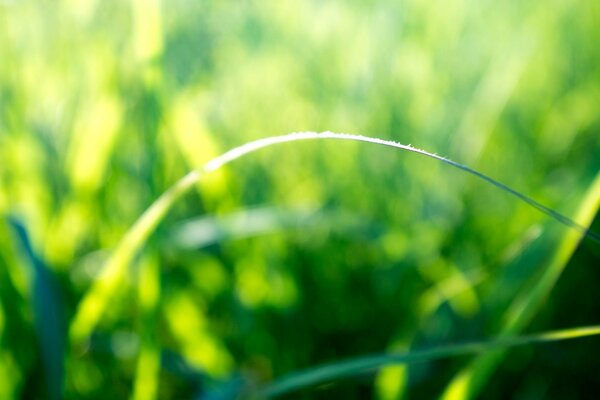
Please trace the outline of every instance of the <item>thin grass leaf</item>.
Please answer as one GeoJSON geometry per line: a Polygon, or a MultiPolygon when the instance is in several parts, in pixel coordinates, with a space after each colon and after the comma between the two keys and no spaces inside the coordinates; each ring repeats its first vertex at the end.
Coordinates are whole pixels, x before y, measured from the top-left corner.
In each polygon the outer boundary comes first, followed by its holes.
{"type": "Polygon", "coordinates": [[[136,371],[133,387],[132,400],[151,400],[158,397],[158,387],[160,370],[161,354],[157,331],[158,311],[158,307],[160,300],[160,271],[159,264],[156,259],[149,256],[140,269],[140,274],[138,288],[138,297],[141,307],[141,344],[137,362],[136,371]]]}
{"type": "Polygon", "coordinates": [[[1,296],[0,299],[0,376],[4,378],[0,383],[0,398],[7,399],[17,398],[17,387],[20,386],[22,378],[21,374],[16,365],[14,354],[18,354],[18,352],[8,346],[4,338],[7,333],[6,324],[8,318],[4,308],[6,303],[1,296]]]}
{"type": "Polygon", "coordinates": [[[206,173],[210,173],[243,156],[273,145],[304,140],[341,140],[370,143],[394,148],[415,153],[432,158],[469,173],[499,188],[553,218],[564,225],[600,243],[600,235],[591,231],[567,217],[494,179],[468,167],[438,155],[410,146],[387,140],[357,135],[328,132],[300,132],[281,136],[264,138],[237,147],[210,161],[202,167],[191,172],[185,176],[154,202],[142,215],[122,239],[113,255],[105,266],[100,276],[89,291],[83,297],[70,327],[70,339],[73,344],[81,344],[94,329],[124,275],[126,267],[141,249],[146,240],[176,201],[198,182],[206,173]]]}
{"type": "Polygon", "coordinates": [[[47,387],[48,399],[57,400],[62,398],[63,380],[64,374],[63,369],[65,328],[62,320],[63,308],[58,291],[52,280],[48,267],[33,249],[26,229],[16,218],[9,218],[10,224],[15,232],[30,267],[31,279],[31,290],[33,301],[33,307],[34,321],[43,363],[47,387]]]}
{"type": "Polygon", "coordinates": [[[501,337],[486,341],[470,342],[459,344],[454,344],[396,354],[385,354],[362,357],[312,368],[286,376],[263,388],[258,390],[254,393],[250,394],[250,398],[269,398],[279,396],[299,389],[356,375],[356,374],[375,371],[384,366],[421,361],[429,361],[444,358],[484,353],[494,350],[527,345],[546,343],[592,336],[600,335],[600,325],[595,325],[521,336],[507,337],[501,337]]]}

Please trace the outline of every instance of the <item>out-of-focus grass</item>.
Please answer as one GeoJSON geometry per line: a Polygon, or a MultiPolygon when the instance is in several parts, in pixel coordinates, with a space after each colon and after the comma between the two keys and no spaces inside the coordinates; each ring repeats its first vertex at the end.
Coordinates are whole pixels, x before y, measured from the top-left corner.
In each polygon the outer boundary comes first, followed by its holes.
{"type": "MultiPolygon", "coordinates": [[[[581,239],[580,235],[572,233],[564,234],[549,254],[541,256],[542,261],[540,271],[534,275],[532,283],[516,296],[501,319],[501,333],[510,335],[523,330],[548,297],[563,271],[581,239]]],[[[451,383],[445,393],[445,398],[451,399],[460,398],[475,398],[479,393],[482,387],[504,355],[502,351],[486,353],[474,360],[472,364],[459,373],[451,383]]],[[[600,208],[600,174],[598,174],[579,209],[576,219],[580,224],[589,225],[600,208]]]]}
{"type": "MultiPolygon", "coordinates": [[[[561,0],[490,3],[469,0],[381,2],[320,2],[62,1],[0,1],[0,376],[0,398],[42,396],[59,382],[48,382],[43,340],[38,340],[40,313],[29,259],[8,225],[8,216],[17,218],[25,228],[36,256],[47,266],[68,323],[125,231],[159,195],[187,172],[228,149],[258,137],[308,130],[328,130],[367,134],[423,147],[474,167],[568,215],[575,215],[600,166],[599,72],[600,6],[592,0],[574,3],[561,0]]],[[[67,349],[64,364],[63,398],[152,397],[170,398],[232,393],[246,382],[263,382],[293,370],[389,348],[410,348],[477,339],[500,333],[512,300],[554,264],[547,257],[571,233],[539,213],[465,175],[420,158],[360,145],[319,142],[262,152],[209,177],[178,203],[128,268],[87,344],[67,349]],[[256,205],[276,210],[325,209],[337,218],[249,235],[225,236],[201,249],[191,248],[174,235],[186,220],[202,216],[226,223],[256,205]],[[532,229],[540,235],[518,246],[532,229]]],[[[596,343],[591,339],[573,344],[559,344],[536,351],[512,350],[482,391],[487,396],[541,397],[550,392],[573,398],[587,392],[597,366],[587,356],[596,343]]],[[[413,365],[388,379],[364,376],[329,388],[299,393],[297,397],[369,397],[434,397],[442,394],[469,360],[457,359],[413,365]]],[[[540,303],[541,315],[531,321],[537,331],[595,323],[594,271],[598,261],[597,244],[584,242],[573,259],[561,258],[560,265],[573,272],[565,282],[555,276],[559,297],[540,303]]]]}

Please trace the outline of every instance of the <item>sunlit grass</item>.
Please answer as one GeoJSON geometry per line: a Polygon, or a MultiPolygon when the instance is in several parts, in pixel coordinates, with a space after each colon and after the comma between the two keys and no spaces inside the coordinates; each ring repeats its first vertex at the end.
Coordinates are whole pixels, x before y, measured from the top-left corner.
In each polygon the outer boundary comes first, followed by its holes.
{"type": "MultiPolygon", "coordinates": [[[[531,315],[532,311],[549,292],[582,236],[586,236],[600,244],[597,233],[586,228],[600,206],[598,186],[599,178],[593,185],[576,221],[572,220],[541,204],[527,196],[477,171],[448,159],[411,146],[375,138],[348,134],[303,132],[290,134],[285,136],[265,138],[239,146],[208,162],[201,168],[186,175],[157,200],[140,218],[124,238],[93,287],[83,299],[71,326],[71,341],[76,346],[90,335],[115,292],[124,279],[125,269],[142,247],[176,201],[199,182],[205,174],[210,173],[237,159],[262,149],[279,144],[305,140],[315,140],[322,139],[355,141],[381,145],[419,154],[442,162],[474,175],[527,203],[575,231],[570,235],[566,235],[562,245],[558,246],[553,260],[534,290],[527,293],[522,306],[517,305],[519,315],[515,317],[508,316],[509,322],[503,333],[518,332],[531,315]]],[[[156,303],[157,277],[152,280],[141,279],[140,286],[141,304],[156,303]]],[[[461,347],[457,354],[475,352],[484,352],[495,347],[510,347],[514,341],[499,341],[500,344],[487,346],[466,346],[465,350],[461,347]]],[[[143,384],[152,362],[140,360],[139,384],[136,388],[136,393],[142,393],[140,387],[149,390],[150,385],[143,384]]],[[[313,379],[317,381],[330,379],[347,374],[339,371],[313,379]]],[[[297,388],[313,383],[312,379],[300,379],[289,387],[297,388]]],[[[564,336],[560,334],[541,335],[544,341],[550,337],[559,338],[579,337],[578,335],[570,336],[567,332],[564,336]]],[[[283,384],[284,389],[267,389],[265,396],[288,390],[288,386],[283,384]]],[[[468,282],[455,291],[466,293],[470,290],[472,283],[468,282]]],[[[492,366],[486,361],[487,368],[480,366],[474,369],[478,375],[492,366]]],[[[457,389],[450,385],[448,396],[455,398],[457,389]]],[[[462,373],[457,384],[463,387],[467,378],[462,373]]],[[[150,349],[142,348],[141,360],[150,349]]],[[[527,339],[522,343],[537,342],[538,338],[531,340],[527,339]]],[[[142,270],[142,278],[152,272],[142,270]]],[[[497,360],[498,356],[494,354],[487,358],[497,360]]],[[[514,342],[519,345],[521,338],[517,337],[514,342]]],[[[410,352],[406,354],[409,360],[414,353],[410,352]]],[[[427,352],[423,359],[427,359],[431,356],[427,352]]],[[[446,298],[453,303],[452,295],[446,298]]],[[[450,355],[454,355],[454,350],[450,350],[450,355]]],[[[345,367],[340,367],[342,371],[347,371],[345,367]]],[[[583,330],[584,334],[590,330],[583,330]]],[[[446,355],[445,350],[440,353],[446,355]]]]}
{"type": "MultiPolygon", "coordinates": [[[[598,251],[597,203],[600,138],[599,5],[593,2],[573,4],[561,0],[494,3],[456,0],[440,4],[417,0],[401,2],[268,2],[260,3],[63,0],[55,3],[0,0],[0,377],[0,398],[230,398],[275,384],[290,373],[384,351],[407,354],[485,338],[522,338],[519,333],[595,324],[598,251]],[[367,144],[365,140],[395,147],[401,142],[429,150],[440,162],[367,144]],[[366,133],[381,139],[308,133],[298,136],[277,136],[287,132],[330,131],[366,133]],[[253,152],[260,147],[302,138],[310,139],[253,152]]],[[[388,366],[376,374],[358,374],[315,389],[298,387],[291,397],[404,398],[466,397],[493,393],[503,397],[579,397],[587,393],[597,364],[588,356],[597,338],[516,349],[482,347],[482,353],[388,366]]]]}

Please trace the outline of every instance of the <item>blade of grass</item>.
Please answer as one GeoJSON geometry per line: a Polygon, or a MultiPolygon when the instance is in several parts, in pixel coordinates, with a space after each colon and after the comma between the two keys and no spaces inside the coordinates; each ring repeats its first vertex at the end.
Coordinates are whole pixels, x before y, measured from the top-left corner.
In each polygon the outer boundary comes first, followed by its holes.
{"type": "Polygon", "coordinates": [[[33,248],[26,229],[16,218],[9,218],[10,223],[15,231],[31,271],[31,293],[33,305],[34,322],[40,348],[41,358],[44,368],[49,399],[62,399],[64,369],[63,363],[65,330],[62,319],[63,306],[48,267],[33,248]]]}
{"type": "Polygon", "coordinates": [[[233,149],[210,161],[202,167],[191,172],[185,176],[155,201],[142,215],[122,239],[114,253],[103,269],[101,275],[82,299],[70,327],[70,339],[73,344],[80,344],[86,339],[95,327],[108,304],[110,298],[121,281],[126,268],[147,239],[175,202],[201,179],[207,173],[217,170],[223,166],[243,156],[264,148],[279,144],[303,140],[331,139],[370,143],[408,151],[432,158],[469,173],[499,188],[553,218],[564,225],[600,243],[600,235],[578,224],[569,218],[494,179],[468,167],[438,155],[410,146],[387,140],[357,135],[328,132],[302,132],[266,138],[247,143],[233,149]]]}
{"type": "Polygon", "coordinates": [[[142,267],[139,271],[140,274],[138,288],[138,296],[141,307],[141,346],[137,362],[132,399],[137,400],[150,400],[158,397],[158,387],[159,379],[161,354],[157,336],[158,309],[158,305],[160,301],[160,273],[159,264],[154,257],[149,257],[142,267]]]}
{"type": "Polygon", "coordinates": [[[2,303],[2,299],[0,297],[0,374],[4,379],[0,383],[0,398],[6,399],[17,398],[17,387],[19,386],[21,379],[20,372],[17,367],[14,357],[4,339],[7,330],[5,322],[6,320],[6,314],[2,303]]]}
{"type": "Polygon", "coordinates": [[[429,349],[417,350],[404,353],[367,356],[312,368],[286,376],[250,394],[250,398],[268,398],[282,395],[292,391],[322,383],[328,382],[362,373],[374,371],[388,365],[432,360],[465,355],[484,353],[494,350],[520,346],[553,342],[591,336],[600,335],[600,324],[595,326],[581,327],[529,335],[509,337],[500,337],[490,340],[447,345],[429,349]]]}
{"type": "MultiPolygon", "coordinates": [[[[551,291],[576,249],[582,237],[577,231],[567,231],[564,235],[552,254],[548,263],[539,279],[536,279],[535,283],[516,298],[505,314],[501,334],[514,334],[520,332],[537,312],[551,291]]],[[[472,398],[476,397],[490,375],[502,359],[505,352],[500,351],[483,354],[468,365],[453,379],[444,392],[444,398],[448,400],[460,398],[472,398]]],[[[575,220],[582,225],[589,225],[600,208],[600,172],[588,191],[579,209],[575,220]]]]}

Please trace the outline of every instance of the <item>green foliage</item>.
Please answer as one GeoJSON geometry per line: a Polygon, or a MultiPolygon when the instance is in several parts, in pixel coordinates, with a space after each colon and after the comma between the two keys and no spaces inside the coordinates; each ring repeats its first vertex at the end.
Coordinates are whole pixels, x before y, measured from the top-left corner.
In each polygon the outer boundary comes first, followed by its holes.
{"type": "MultiPolygon", "coordinates": [[[[597,323],[598,244],[525,204],[470,175],[423,157],[348,141],[302,141],[263,150],[197,179],[178,180],[228,150],[256,139],[292,132],[327,130],[363,134],[426,148],[484,173],[598,232],[598,171],[600,167],[600,74],[600,5],[593,1],[506,2],[446,1],[315,2],[63,1],[0,0],[0,377],[0,398],[232,398],[296,370],[384,351],[406,353],[479,340],[597,323]]],[[[589,357],[599,340],[591,338],[567,342],[423,362],[363,373],[338,383],[294,392],[296,398],[430,398],[445,394],[535,398],[583,396],[593,387],[598,363],[589,357]],[[469,375],[477,389],[455,391],[469,375]]]]}

